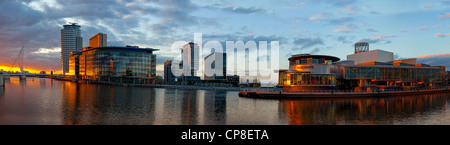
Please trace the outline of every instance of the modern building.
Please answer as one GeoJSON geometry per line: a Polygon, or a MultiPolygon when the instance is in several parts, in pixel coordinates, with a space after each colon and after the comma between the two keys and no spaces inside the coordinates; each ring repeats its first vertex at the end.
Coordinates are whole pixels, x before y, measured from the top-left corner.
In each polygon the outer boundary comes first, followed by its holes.
{"type": "Polygon", "coordinates": [[[182,57],[183,71],[183,75],[186,76],[201,76],[198,74],[199,66],[199,58],[200,60],[199,53],[199,47],[196,43],[190,42],[188,44],[184,45],[181,51],[182,57]],[[187,65],[188,64],[190,65],[187,65]]]}
{"type": "Polygon", "coordinates": [[[279,70],[279,81],[278,85],[283,87],[284,90],[289,91],[299,91],[304,90],[317,89],[330,88],[335,87],[336,83],[336,73],[332,72],[333,62],[336,62],[340,60],[339,58],[331,56],[323,55],[297,54],[299,55],[293,55],[289,59],[289,70],[279,70]]]}
{"type": "Polygon", "coordinates": [[[69,62],[69,71],[68,75],[71,76],[79,77],[77,76],[79,76],[79,56],[83,53],[79,52],[72,52],[70,53],[69,62]]]}
{"type": "Polygon", "coordinates": [[[164,63],[164,84],[175,84],[177,80],[175,76],[174,76],[171,68],[172,66],[172,62],[173,61],[169,60],[165,62],[164,63]]]}
{"type": "Polygon", "coordinates": [[[146,84],[151,83],[156,77],[156,55],[152,53],[159,50],[158,49],[146,48],[140,48],[136,46],[117,47],[113,46],[105,46],[103,47],[94,47],[96,48],[89,47],[83,48],[81,55],[79,57],[79,73],[82,79],[89,80],[104,81],[126,83],[135,83],[146,84]]]}
{"type": "Polygon", "coordinates": [[[394,54],[391,52],[380,50],[374,50],[370,51],[369,48],[369,43],[365,42],[358,42],[354,44],[355,49],[355,53],[347,56],[347,60],[352,61],[354,61],[354,64],[357,64],[371,62],[380,62],[385,63],[392,62],[394,58],[394,54]]]}
{"type": "Polygon", "coordinates": [[[432,66],[425,64],[416,64],[416,58],[399,60],[392,60],[393,53],[380,50],[369,51],[367,43],[357,43],[355,46],[355,53],[347,56],[350,60],[340,61],[338,57],[319,55],[306,55],[308,54],[294,55],[289,59],[290,63],[289,70],[281,70],[279,74],[279,86],[281,86],[287,91],[300,91],[310,89],[338,88],[345,89],[353,89],[357,91],[365,91],[397,89],[409,89],[413,87],[436,86],[445,85],[445,66],[432,66]],[[367,48],[360,48],[356,49],[356,47],[367,46],[367,48]]]}
{"type": "Polygon", "coordinates": [[[82,40],[80,26],[76,23],[72,23],[68,25],[63,25],[64,29],[61,29],[61,65],[63,73],[64,74],[69,72],[69,62],[70,52],[74,51],[77,52],[81,51],[83,47],[82,46],[82,40]]]}
{"type": "Polygon", "coordinates": [[[89,41],[89,47],[100,47],[107,46],[107,34],[101,33],[97,33],[97,34],[90,38],[89,41]]]}
{"type": "Polygon", "coordinates": [[[226,80],[226,65],[227,67],[226,58],[226,53],[214,52],[210,53],[212,54],[207,55],[204,59],[204,80],[226,80]]]}

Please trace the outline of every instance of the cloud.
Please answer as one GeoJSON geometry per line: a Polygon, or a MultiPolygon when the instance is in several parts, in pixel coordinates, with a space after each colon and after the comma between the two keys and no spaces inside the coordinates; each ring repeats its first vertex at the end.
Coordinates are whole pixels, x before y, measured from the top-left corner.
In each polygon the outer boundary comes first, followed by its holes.
{"type": "Polygon", "coordinates": [[[317,14],[309,18],[310,21],[320,21],[328,19],[331,15],[327,13],[317,13],[317,14]]]}
{"type": "Polygon", "coordinates": [[[377,30],[370,28],[366,29],[367,32],[379,32],[377,30]]]}
{"type": "Polygon", "coordinates": [[[294,45],[298,46],[299,47],[295,47],[291,50],[302,50],[310,48],[318,45],[322,45],[324,44],[323,40],[319,37],[313,38],[310,37],[306,38],[298,38],[294,40],[294,45]]]}
{"type": "Polygon", "coordinates": [[[444,20],[442,19],[450,18],[450,13],[445,13],[447,14],[439,15],[439,20],[444,20]]]}
{"type": "Polygon", "coordinates": [[[443,6],[444,5],[446,5],[450,6],[450,0],[444,0],[446,1],[442,1],[443,6]]]}
{"type": "Polygon", "coordinates": [[[448,34],[450,36],[450,32],[449,34],[436,33],[438,34],[433,34],[436,36],[433,36],[437,38],[440,37],[446,37],[448,34]]]}
{"type": "MultiPolygon", "coordinates": [[[[337,40],[345,44],[351,43],[353,42],[349,40],[348,41],[348,37],[351,37],[349,36],[341,36],[337,37],[336,41],[337,40]]],[[[354,39],[353,38],[352,36],[351,38],[349,38],[350,39],[354,39]]]]}
{"type": "Polygon", "coordinates": [[[40,48],[36,51],[31,53],[60,53],[61,52],[61,48],[54,48],[50,49],[46,48],[40,48]]]}
{"type": "Polygon", "coordinates": [[[342,25],[347,24],[353,21],[354,18],[352,17],[341,17],[343,18],[332,19],[328,22],[330,22],[330,24],[335,25],[342,25]]]}
{"type": "Polygon", "coordinates": [[[353,31],[354,28],[356,28],[356,26],[352,25],[345,24],[341,26],[341,28],[336,29],[332,32],[337,33],[341,33],[339,32],[345,33],[353,31]]]}
{"type": "Polygon", "coordinates": [[[429,3],[427,4],[421,5],[422,8],[433,8],[433,4],[429,3]]]}
{"type": "Polygon", "coordinates": [[[360,9],[360,8],[353,6],[346,6],[344,9],[345,12],[347,12],[347,14],[352,15],[357,13],[360,9]]]}
{"type": "Polygon", "coordinates": [[[428,30],[429,28],[429,26],[421,26],[423,27],[419,27],[418,30],[428,30]]]}
{"type": "Polygon", "coordinates": [[[261,13],[267,12],[266,11],[266,10],[262,8],[256,7],[252,6],[254,7],[243,8],[245,7],[229,7],[221,8],[222,10],[236,13],[243,14],[261,13]]]}
{"type": "Polygon", "coordinates": [[[323,3],[330,4],[334,6],[338,6],[341,7],[346,6],[351,4],[355,4],[356,2],[356,0],[309,0],[309,2],[316,3],[323,3]]]}
{"type": "Polygon", "coordinates": [[[375,34],[373,37],[369,38],[361,39],[359,42],[377,43],[383,42],[387,44],[392,42],[386,38],[396,37],[393,35],[383,35],[375,34]]]}
{"type": "Polygon", "coordinates": [[[370,14],[377,15],[379,15],[382,14],[377,11],[370,11],[370,14]]]}
{"type": "Polygon", "coordinates": [[[434,66],[445,66],[447,71],[450,69],[450,53],[446,53],[444,54],[428,55],[424,55],[416,57],[417,59],[417,63],[421,63],[428,64],[434,66]]]}

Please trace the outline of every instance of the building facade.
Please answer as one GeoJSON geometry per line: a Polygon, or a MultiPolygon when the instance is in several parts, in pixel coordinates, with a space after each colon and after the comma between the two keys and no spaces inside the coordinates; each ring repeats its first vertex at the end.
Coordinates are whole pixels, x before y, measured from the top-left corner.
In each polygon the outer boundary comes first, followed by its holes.
{"type": "Polygon", "coordinates": [[[376,61],[377,62],[385,62],[383,63],[392,62],[393,60],[393,56],[395,55],[391,52],[380,50],[373,50],[371,51],[367,51],[365,52],[361,51],[357,53],[353,54],[347,56],[347,60],[355,61],[353,62],[356,64],[358,64],[363,63],[376,61]]]}
{"type": "Polygon", "coordinates": [[[289,70],[281,70],[279,73],[279,81],[278,85],[283,87],[286,91],[297,91],[313,89],[319,89],[333,87],[336,85],[336,76],[335,72],[332,72],[333,62],[341,60],[337,57],[321,55],[297,54],[299,55],[294,55],[288,59],[290,64],[289,65],[289,70]]]}
{"type": "Polygon", "coordinates": [[[164,62],[164,84],[174,84],[176,83],[176,79],[172,72],[172,68],[171,70],[172,65],[172,61],[171,60],[167,60],[169,61],[164,62]]]}
{"type": "Polygon", "coordinates": [[[70,53],[73,51],[78,52],[82,50],[82,40],[80,26],[75,23],[74,23],[67,25],[63,25],[64,29],[61,29],[61,65],[63,73],[64,74],[69,72],[69,61],[70,53]]]}
{"type": "Polygon", "coordinates": [[[69,59],[69,71],[68,75],[71,76],[73,76],[78,77],[79,75],[79,56],[83,53],[79,52],[71,52],[69,59]]]}
{"type": "Polygon", "coordinates": [[[159,50],[158,49],[146,48],[140,48],[136,46],[118,47],[108,46],[103,47],[98,47],[94,48],[90,47],[83,48],[82,54],[79,57],[79,73],[82,78],[83,79],[101,81],[105,81],[125,83],[151,83],[156,77],[156,55],[152,53],[159,50]]]}
{"type": "Polygon", "coordinates": [[[393,53],[380,50],[368,51],[368,44],[362,43],[355,44],[355,53],[347,56],[350,60],[341,61],[336,57],[320,55],[294,55],[289,59],[290,65],[289,70],[281,70],[279,74],[279,86],[281,86],[287,91],[301,91],[310,89],[331,88],[352,89],[360,91],[365,91],[397,89],[409,89],[413,87],[428,87],[444,85],[446,84],[445,76],[446,74],[444,66],[432,66],[425,64],[417,64],[415,58],[399,60],[392,60],[393,53]],[[359,45],[357,50],[356,45],[359,45]]]}
{"type": "Polygon", "coordinates": [[[193,76],[191,77],[201,76],[198,74],[199,68],[199,58],[200,60],[199,53],[199,47],[196,43],[190,42],[188,44],[184,45],[181,51],[182,56],[183,76],[193,76]]]}
{"type": "Polygon", "coordinates": [[[204,80],[226,80],[226,65],[227,67],[226,58],[226,53],[214,52],[210,53],[212,54],[207,55],[204,59],[204,80]]]}
{"type": "Polygon", "coordinates": [[[100,47],[107,46],[107,34],[101,33],[97,33],[97,34],[90,38],[89,41],[89,47],[100,47]]]}

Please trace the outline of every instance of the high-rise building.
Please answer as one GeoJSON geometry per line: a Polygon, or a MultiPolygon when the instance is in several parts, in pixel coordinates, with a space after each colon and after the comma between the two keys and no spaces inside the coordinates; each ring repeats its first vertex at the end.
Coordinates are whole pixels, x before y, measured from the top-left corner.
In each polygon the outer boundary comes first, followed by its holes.
{"type": "Polygon", "coordinates": [[[72,51],[78,52],[82,50],[82,40],[80,26],[76,23],[72,23],[68,25],[63,25],[64,29],[61,29],[61,65],[63,73],[64,74],[69,72],[69,62],[70,52],[74,52],[72,51]]]}
{"type": "Polygon", "coordinates": [[[164,84],[173,84],[175,81],[176,80],[172,72],[171,65],[172,67],[172,62],[173,61],[169,60],[165,62],[164,65],[164,84]]]}
{"type": "Polygon", "coordinates": [[[90,38],[89,41],[90,39],[89,43],[89,47],[100,47],[107,46],[107,34],[101,33],[97,33],[97,34],[90,38]]]}
{"type": "Polygon", "coordinates": [[[226,53],[214,52],[212,52],[212,53],[206,56],[204,60],[204,80],[225,80],[226,78],[226,53]]]}
{"type": "Polygon", "coordinates": [[[199,67],[199,58],[200,60],[199,53],[199,47],[196,43],[190,42],[184,46],[182,50],[181,49],[183,68],[183,75],[186,76],[200,76],[196,73],[198,73],[199,67]]]}

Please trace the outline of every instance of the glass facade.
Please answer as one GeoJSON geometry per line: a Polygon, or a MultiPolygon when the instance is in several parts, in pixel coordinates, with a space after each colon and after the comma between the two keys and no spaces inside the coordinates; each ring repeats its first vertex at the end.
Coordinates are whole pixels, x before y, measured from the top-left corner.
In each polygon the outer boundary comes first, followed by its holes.
{"type": "Polygon", "coordinates": [[[317,86],[321,87],[322,86],[327,87],[336,85],[336,74],[331,71],[332,63],[341,60],[337,57],[322,55],[318,55],[301,54],[297,55],[294,55],[288,59],[290,65],[289,70],[285,71],[279,71],[279,79],[278,86],[317,86]]]}
{"type": "Polygon", "coordinates": [[[294,73],[284,72],[280,72],[279,83],[279,85],[283,86],[296,85],[336,85],[336,76],[333,74],[321,74],[301,73],[294,73]]]}
{"type": "Polygon", "coordinates": [[[156,77],[156,55],[152,53],[157,49],[147,49],[131,47],[98,47],[84,50],[79,60],[80,70],[80,75],[85,77],[83,78],[93,79],[97,79],[103,76],[122,77],[135,78],[141,78],[150,79],[156,77]]]}
{"type": "Polygon", "coordinates": [[[366,79],[384,81],[390,81],[413,82],[421,82],[434,83],[438,83],[442,82],[442,75],[444,71],[439,67],[394,67],[372,66],[368,67],[364,66],[346,66],[344,72],[344,79],[366,79]]]}

